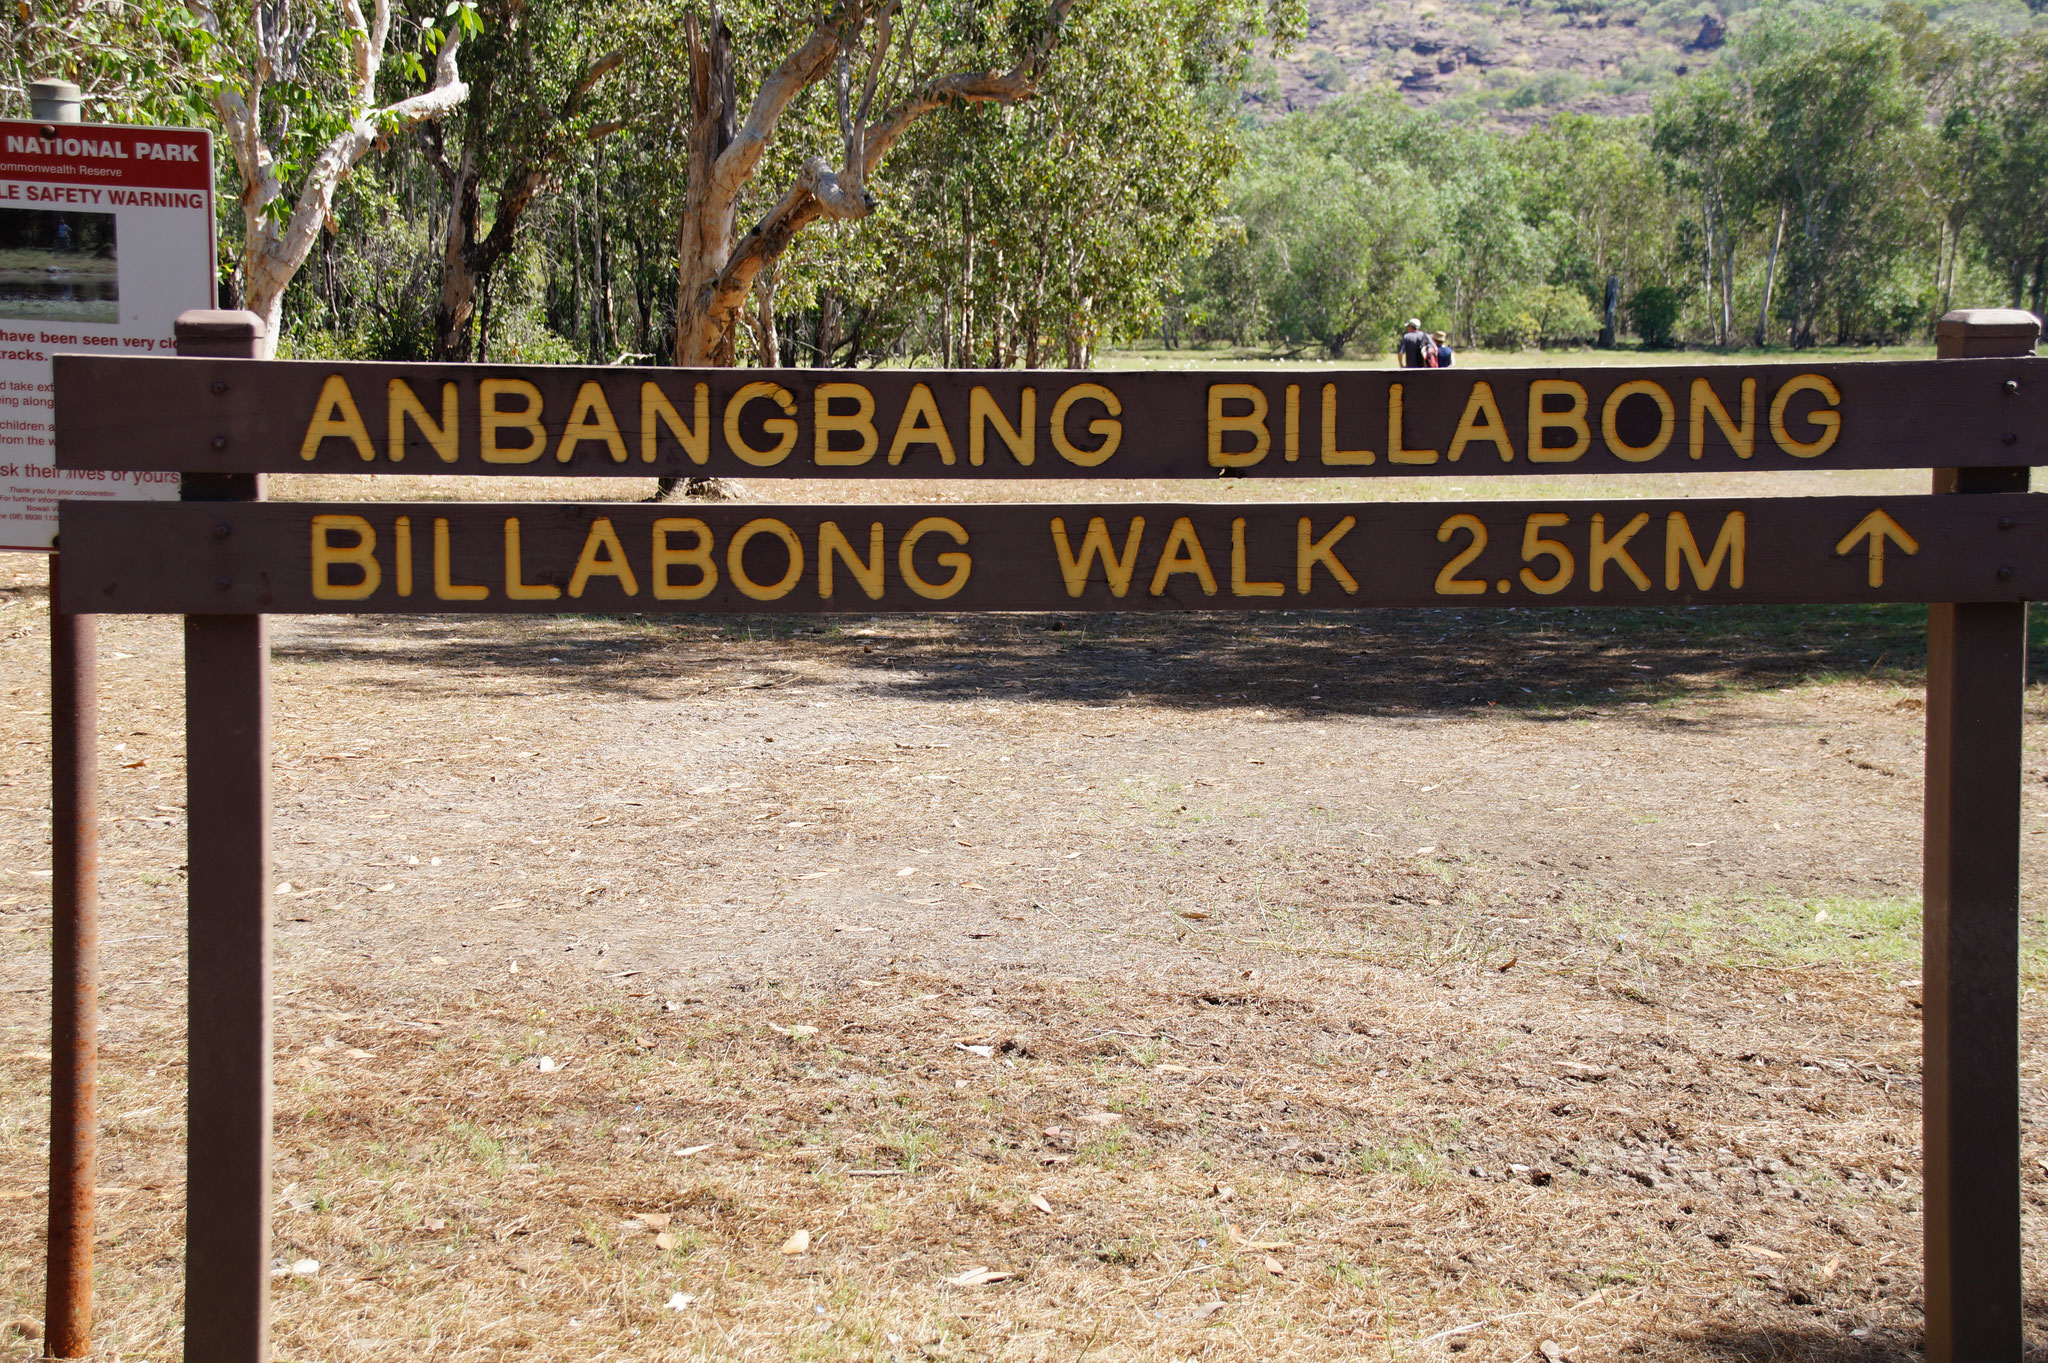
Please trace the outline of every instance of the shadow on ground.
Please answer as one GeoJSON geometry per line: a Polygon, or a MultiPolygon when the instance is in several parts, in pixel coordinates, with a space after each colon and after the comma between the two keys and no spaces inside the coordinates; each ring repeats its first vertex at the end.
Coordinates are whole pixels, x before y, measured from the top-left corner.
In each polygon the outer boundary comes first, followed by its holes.
{"type": "Polygon", "coordinates": [[[1677,1335],[1669,1343],[1677,1347],[1652,1351],[1660,1354],[1697,1359],[1704,1363],[1919,1363],[1923,1356],[1919,1338],[1877,1331],[1868,1337],[1856,1338],[1837,1328],[1709,1325],[1677,1335]]]}
{"type": "MultiPolygon", "coordinates": [[[[1924,1359],[1924,1340],[1920,1334],[1877,1329],[1859,1338],[1840,1328],[1823,1325],[1810,1326],[1707,1324],[1671,1336],[1664,1347],[1651,1350],[1654,1355],[1696,1359],[1703,1363],[1919,1363],[1924,1359]]],[[[2048,1346],[2040,1341],[2045,1312],[2031,1299],[2025,1313],[2036,1333],[2021,1350],[2018,1363],[2048,1363],[2048,1346]]]]}
{"type": "MultiPolygon", "coordinates": [[[[468,690],[478,675],[621,696],[674,697],[679,683],[761,690],[842,681],[847,669],[904,696],[940,701],[1022,699],[1298,714],[1437,714],[1495,708],[1566,719],[1591,709],[1853,677],[1918,687],[1925,656],[1923,606],[1783,606],[1639,610],[1390,611],[1259,615],[735,616],[418,617],[377,623],[341,618],[305,619],[277,656],[306,663],[384,661],[447,671],[449,688],[468,690]]],[[[2048,662],[2048,621],[2035,621],[2034,672],[2048,662]]],[[[416,690],[416,675],[389,684],[416,690]]]]}

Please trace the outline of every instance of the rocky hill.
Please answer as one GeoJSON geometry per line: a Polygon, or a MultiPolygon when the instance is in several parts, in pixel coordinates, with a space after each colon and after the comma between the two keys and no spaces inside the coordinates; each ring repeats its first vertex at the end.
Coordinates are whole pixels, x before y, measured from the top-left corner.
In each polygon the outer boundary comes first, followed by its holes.
{"type": "Polygon", "coordinates": [[[1312,106],[1347,91],[1394,87],[1416,107],[1438,105],[1445,116],[1517,126],[1565,109],[1604,114],[1646,113],[1656,92],[1690,70],[1711,62],[1728,37],[1726,27],[1712,0],[1667,0],[1653,7],[1626,9],[1573,0],[1533,0],[1528,5],[1476,0],[1309,0],[1309,25],[1303,40],[1262,72],[1249,97],[1270,116],[1312,106]]]}

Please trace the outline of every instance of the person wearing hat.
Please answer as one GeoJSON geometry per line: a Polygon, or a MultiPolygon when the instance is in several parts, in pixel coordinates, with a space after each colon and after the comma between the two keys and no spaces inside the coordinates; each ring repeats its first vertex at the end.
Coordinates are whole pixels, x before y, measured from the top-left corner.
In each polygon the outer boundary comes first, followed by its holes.
{"type": "Polygon", "coordinates": [[[1446,332],[1438,331],[1430,334],[1435,348],[1435,366],[1440,368],[1449,367],[1453,364],[1454,357],[1452,349],[1448,344],[1446,332]]]}
{"type": "Polygon", "coordinates": [[[1418,318],[1410,318],[1398,344],[1398,366],[1405,368],[1429,367],[1429,360],[1432,343],[1430,335],[1422,329],[1422,324],[1418,318]]]}

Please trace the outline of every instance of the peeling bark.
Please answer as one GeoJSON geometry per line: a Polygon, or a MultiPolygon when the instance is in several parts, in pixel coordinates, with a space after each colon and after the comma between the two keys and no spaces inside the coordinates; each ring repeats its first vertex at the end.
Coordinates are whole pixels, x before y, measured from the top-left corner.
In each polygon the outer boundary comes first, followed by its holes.
{"type": "Polygon", "coordinates": [[[1768,256],[1763,295],[1754,340],[1756,347],[1765,346],[1776,278],[1777,265],[1785,228],[1789,214],[1789,204],[1781,204],[1777,227],[1768,256]]]}
{"type": "Polygon", "coordinates": [[[859,219],[875,208],[866,183],[890,150],[919,118],[938,109],[976,102],[1016,103],[1033,97],[1073,0],[1056,0],[1044,37],[1008,71],[960,72],[927,80],[879,115],[872,109],[885,73],[899,0],[839,0],[764,81],[740,121],[733,81],[730,32],[713,8],[707,27],[693,14],[685,20],[691,107],[689,183],[678,233],[678,304],[674,360],[678,365],[723,366],[733,363],[733,333],[759,277],[777,263],[801,230],[822,218],[859,219]],[[738,199],[750,184],[786,110],[799,93],[837,73],[843,151],[837,167],[823,156],[811,156],[772,207],[742,238],[737,235],[738,199]],[[855,43],[863,32],[872,33],[856,102],[851,64],[855,43]]]}
{"type": "MultiPolygon", "coordinates": [[[[442,116],[462,104],[469,92],[458,71],[459,30],[452,28],[437,57],[433,82],[427,91],[381,107],[375,94],[392,23],[392,0],[375,0],[367,18],[357,0],[342,0],[339,6],[350,49],[348,126],[333,136],[308,166],[288,210],[281,208],[288,191],[277,177],[276,151],[264,141],[261,118],[263,93],[270,83],[291,79],[305,37],[275,30],[264,6],[254,9],[255,45],[243,82],[222,84],[210,96],[242,181],[241,207],[246,232],[241,276],[244,306],[263,318],[267,327],[259,345],[264,358],[275,352],[285,290],[311,252],[340,184],[359,160],[391,129],[442,116]]],[[[212,33],[221,35],[218,17],[207,0],[187,0],[191,14],[212,33]]]]}
{"type": "MultiPolygon", "coordinates": [[[[480,81],[472,95],[472,115],[459,162],[453,170],[444,170],[451,180],[451,209],[444,233],[440,292],[436,317],[436,342],[438,359],[463,362],[471,358],[474,318],[479,285],[511,252],[518,229],[537,198],[549,188],[567,153],[563,138],[544,139],[551,151],[510,168],[499,188],[491,230],[480,236],[482,168],[477,163],[477,142],[487,134],[491,82],[480,81]]],[[[581,75],[556,114],[556,123],[566,126],[579,115],[601,80],[625,61],[623,50],[612,52],[592,63],[581,75]]],[[[588,130],[585,140],[596,140],[619,130],[626,125],[613,121],[588,130]]]]}

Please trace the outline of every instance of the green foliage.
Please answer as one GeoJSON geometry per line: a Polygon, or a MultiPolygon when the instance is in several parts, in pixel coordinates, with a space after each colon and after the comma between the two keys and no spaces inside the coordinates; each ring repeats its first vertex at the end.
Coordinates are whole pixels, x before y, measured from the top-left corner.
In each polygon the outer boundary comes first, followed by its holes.
{"type": "Polygon", "coordinates": [[[1249,136],[1245,166],[1233,182],[1228,232],[1203,267],[1190,273],[1180,313],[1193,335],[1243,343],[1257,337],[1293,353],[1314,346],[1335,357],[1366,344],[1389,347],[1401,319],[1415,314],[1449,329],[1459,342],[1511,347],[1583,343],[1598,337],[1598,300],[1610,272],[1624,275],[1632,287],[1655,280],[1672,237],[1669,193],[1649,154],[1641,122],[1566,116],[1517,136],[1452,124],[1383,95],[1345,98],[1290,117],[1249,136]]]}
{"type": "Polygon", "coordinates": [[[202,124],[207,117],[206,90],[217,42],[183,0],[103,0],[99,3],[77,3],[73,0],[12,0],[0,52],[0,118],[28,118],[27,86],[38,79],[65,79],[82,87],[85,121],[164,126],[202,124]]]}
{"type": "Polygon", "coordinates": [[[1161,318],[1161,302],[1187,262],[1217,238],[1223,187],[1236,161],[1234,85],[1248,67],[1247,35],[1263,11],[1228,0],[1102,0],[1076,11],[1036,100],[1014,107],[978,106],[933,117],[914,128],[886,165],[879,212],[857,226],[809,235],[792,254],[781,297],[808,305],[794,328],[810,362],[851,362],[891,351],[980,365],[1084,364],[1101,341],[1135,335],[1161,318]]]}
{"type": "Polygon", "coordinates": [[[1632,327],[1646,349],[1668,349],[1673,345],[1675,327],[1685,300],[1678,290],[1667,285],[1651,284],[1636,290],[1629,298],[1627,306],[1632,327]]]}
{"type": "MultiPolygon", "coordinates": [[[[1299,6],[1260,0],[1081,0],[1031,102],[946,108],[916,123],[871,181],[873,216],[811,228],[780,260],[767,294],[781,349],[771,358],[743,331],[741,362],[1086,365],[1097,348],[1155,327],[1167,344],[1212,340],[1329,357],[1381,353],[1410,314],[1466,343],[1518,348],[1598,342],[1613,289],[1619,326],[1647,347],[1910,340],[1950,306],[2048,303],[2048,29],[2023,0],[1948,5],[1876,0],[1711,0],[1731,32],[1715,57],[1636,56],[1598,76],[1496,67],[1481,88],[1419,111],[1391,91],[1360,89],[1335,51],[1316,54],[1311,77],[1334,97],[1313,110],[1255,121],[1282,98],[1267,39],[1299,30],[1299,6]],[[1595,96],[1655,92],[1648,118],[1569,113],[1595,96]]],[[[683,0],[417,0],[399,6],[375,99],[384,104],[423,88],[445,35],[459,31],[469,102],[420,127],[390,126],[342,187],[286,300],[288,352],[422,359],[446,344],[451,205],[474,186],[475,307],[464,326],[477,358],[626,360],[667,356],[673,344],[679,223],[686,191],[683,0]]],[[[86,86],[89,119],[206,124],[254,50],[260,0],[19,0],[5,47],[13,115],[28,79],[60,74],[86,86]]],[[[222,154],[223,257],[293,211],[312,161],[349,119],[349,46],[331,9],[304,12],[263,95],[262,128],[283,193],[245,226],[231,157],[222,154]]],[[[1044,0],[921,4],[894,80],[1003,64],[1047,22],[1044,0]]],[[[836,92],[828,80],[794,101],[738,209],[739,232],[767,213],[810,155],[838,155],[836,92]]],[[[741,106],[813,21],[789,0],[734,0],[725,6],[741,106]]],[[[1602,14],[1690,40],[1704,11],[1676,0],[1613,0],[1602,14]]],[[[1537,8],[1583,19],[1584,3],[1540,0],[1537,8]]],[[[1484,48],[1492,36],[1476,22],[1457,41],[1484,48]]]]}
{"type": "Polygon", "coordinates": [[[1350,76],[1341,59],[1334,52],[1324,51],[1319,53],[1312,64],[1312,82],[1325,92],[1340,93],[1350,85],[1350,76]]]}

